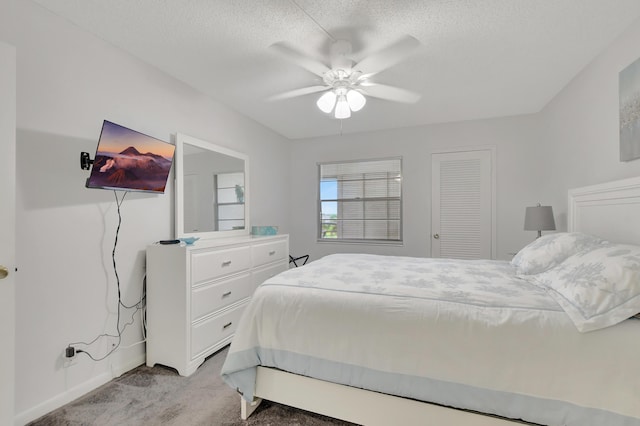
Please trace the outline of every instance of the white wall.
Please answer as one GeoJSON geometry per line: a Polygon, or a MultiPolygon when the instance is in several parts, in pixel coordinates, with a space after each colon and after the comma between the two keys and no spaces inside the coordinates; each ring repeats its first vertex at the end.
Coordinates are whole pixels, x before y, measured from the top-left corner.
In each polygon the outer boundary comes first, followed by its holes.
{"type": "Polygon", "coordinates": [[[636,21],[633,25],[564,88],[548,105],[541,114],[542,132],[544,137],[540,142],[546,154],[544,164],[545,170],[544,191],[554,206],[557,220],[561,229],[566,229],[567,191],[572,188],[640,175],[640,159],[629,162],[619,162],[619,121],[618,73],[640,57],[640,21],[636,21]]]}
{"type": "Polygon", "coordinates": [[[430,256],[430,241],[431,153],[459,147],[496,146],[497,166],[497,258],[510,259],[509,253],[517,251],[535,237],[534,233],[522,231],[525,206],[548,202],[545,193],[539,190],[538,182],[544,172],[538,167],[541,162],[539,126],[537,116],[516,117],[409,128],[362,134],[337,136],[295,141],[292,147],[292,193],[291,250],[294,255],[311,254],[311,261],[330,253],[343,252],[355,252],[415,256],[430,256]],[[348,244],[316,242],[317,223],[318,162],[355,159],[383,158],[382,157],[403,156],[403,226],[404,242],[402,246],[348,244]]]}
{"type": "MultiPolygon", "coordinates": [[[[16,2],[16,15],[0,13],[0,40],[6,40],[17,47],[17,234],[16,367],[16,411],[18,423],[24,423],[74,398],[118,374],[144,361],[144,346],[119,351],[104,361],[95,363],[80,354],[71,366],[64,363],[63,350],[69,342],[90,341],[100,334],[115,332],[116,287],[110,255],[118,220],[113,192],[83,188],[88,172],[79,169],[79,152],[94,152],[104,118],[164,140],[170,140],[171,133],[180,132],[243,152],[260,161],[251,161],[252,196],[252,222],[277,225],[283,233],[288,231],[289,179],[289,141],[179,82],[29,2],[16,2]],[[9,22],[20,22],[13,31],[9,30],[9,22]]],[[[133,304],[140,295],[144,270],[145,247],[152,242],[173,237],[173,187],[171,183],[164,195],[128,194],[122,207],[122,225],[116,253],[124,303],[133,304]]],[[[141,338],[140,319],[136,316],[136,323],[123,334],[125,346],[141,338]]],[[[94,346],[96,357],[106,352],[107,341],[94,346]]]]}

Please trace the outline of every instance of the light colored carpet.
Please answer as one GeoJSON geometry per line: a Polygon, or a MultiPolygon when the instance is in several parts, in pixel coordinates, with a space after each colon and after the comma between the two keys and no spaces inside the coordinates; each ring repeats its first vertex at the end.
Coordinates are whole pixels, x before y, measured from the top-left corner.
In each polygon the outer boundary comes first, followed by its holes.
{"type": "Polygon", "coordinates": [[[352,424],[278,404],[265,401],[247,421],[240,420],[240,406],[238,394],[223,382],[219,374],[227,352],[226,348],[207,359],[191,377],[180,377],[175,370],[161,366],[149,367],[141,366],[108,383],[75,401],[52,412],[30,423],[29,426],[132,425],[219,426],[248,425],[293,425],[306,426],[337,425],[346,426],[352,424]]]}

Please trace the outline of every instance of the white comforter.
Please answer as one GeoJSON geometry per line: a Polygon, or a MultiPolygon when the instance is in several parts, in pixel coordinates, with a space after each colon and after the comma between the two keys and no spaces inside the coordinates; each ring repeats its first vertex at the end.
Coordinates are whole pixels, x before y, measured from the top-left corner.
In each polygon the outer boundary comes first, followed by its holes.
{"type": "Polygon", "coordinates": [[[513,267],[506,261],[467,261],[364,255],[342,254],[329,256],[300,268],[291,269],[265,282],[256,292],[239,325],[222,372],[224,380],[250,401],[253,396],[256,365],[262,365],[321,379],[382,392],[549,425],[640,425],[640,320],[629,320],[607,329],[581,334],[555,301],[541,288],[515,277],[513,267]]]}

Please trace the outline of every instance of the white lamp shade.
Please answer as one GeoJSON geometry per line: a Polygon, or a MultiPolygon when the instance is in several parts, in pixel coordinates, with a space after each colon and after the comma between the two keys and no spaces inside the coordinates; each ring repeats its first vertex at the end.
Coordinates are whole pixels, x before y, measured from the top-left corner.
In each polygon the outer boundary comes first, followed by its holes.
{"type": "Polygon", "coordinates": [[[345,96],[341,95],[338,99],[335,109],[335,118],[339,119],[343,119],[351,117],[351,111],[349,105],[345,96]]]}
{"type": "Polygon", "coordinates": [[[352,111],[357,112],[365,106],[366,102],[366,98],[359,92],[355,90],[349,90],[346,95],[349,106],[352,111]]]}
{"type": "Polygon", "coordinates": [[[333,109],[336,102],[336,95],[333,90],[329,90],[322,95],[317,101],[317,105],[320,110],[326,113],[330,113],[333,109]]]}
{"type": "Polygon", "coordinates": [[[552,207],[550,206],[543,206],[540,205],[526,208],[525,217],[524,230],[535,231],[554,230],[556,229],[552,207]]]}

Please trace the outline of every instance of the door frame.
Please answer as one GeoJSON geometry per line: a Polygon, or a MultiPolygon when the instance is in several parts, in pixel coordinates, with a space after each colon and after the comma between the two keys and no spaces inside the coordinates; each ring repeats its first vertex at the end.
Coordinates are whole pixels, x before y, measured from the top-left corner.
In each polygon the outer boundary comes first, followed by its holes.
{"type": "Polygon", "coordinates": [[[8,343],[0,352],[0,424],[13,424],[15,420],[15,315],[16,281],[15,231],[16,211],[16,172],[16,91],[17,71],[16,48],[0,40],[0,93],[4,93],[0,100],[0,168],[3,172],[3,178],[0,184],[0,218],[2,218],[0,233],[0,264],[5,266],[9,272],[6,278],[0,280],[0,333],[3,343],[8,343]]]}
{"type": "MultiPolygon", "coordinates": [[[[496,226],[497,222],[496,217],[496,186],[496,166],[497,150],[495,145],[481,145],[477,146],[467,146],[447,148],[433,151],[430,154],[432,160],[431,165],[433,165],[433,154],[442,154],[466,152],[479,151],[490,151],[491,161],[491,174],[490,178],[491,182],[491,233],[491,259],[497,259],[497,231],[496,226]]],[[[433,237],[434,233],[433,226],[433,211],[434,207],[433,198],[433,193],[431,191],[430,202],[429,239],[429,256],[433,256],[433,237]]],[[[433,174],[432,167],[430,177],[432,180],[433,174]]],[[[432,191],[432,185],[429,186],[432,191]]]]}

